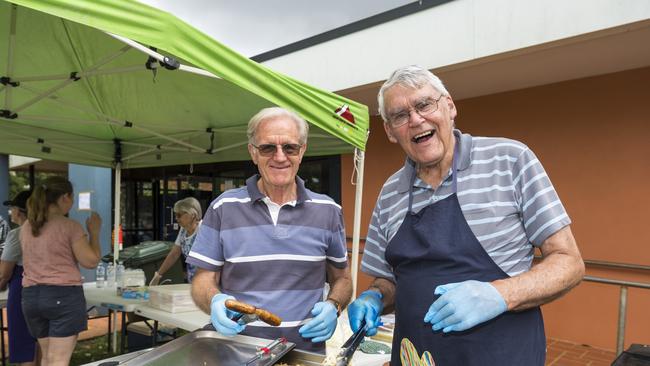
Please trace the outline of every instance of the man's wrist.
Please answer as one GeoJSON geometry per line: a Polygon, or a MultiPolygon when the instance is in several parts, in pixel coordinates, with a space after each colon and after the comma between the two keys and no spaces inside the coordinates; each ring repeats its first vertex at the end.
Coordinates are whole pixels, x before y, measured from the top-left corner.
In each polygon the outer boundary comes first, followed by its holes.
{"type": "Polygon", "coordinates": [[[340,316],[342,309],[340,302],[337,301],[337,300],[330,297],[325,301],[332,303],[336,309],[337,313],[337,317],[340,316]]]}

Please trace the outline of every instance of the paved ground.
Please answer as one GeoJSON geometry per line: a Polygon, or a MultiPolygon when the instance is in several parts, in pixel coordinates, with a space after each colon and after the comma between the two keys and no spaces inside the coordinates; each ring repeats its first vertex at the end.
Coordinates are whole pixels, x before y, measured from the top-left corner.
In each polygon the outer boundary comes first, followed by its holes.
{"type": "Polygon", "coordinates": [[[548,347],[546,366],[610,366],[616,357],[615,351],[606,350],[595,348],[585,345],[575,344],[570,342],[554,339],[547,339],[548,347]]]}

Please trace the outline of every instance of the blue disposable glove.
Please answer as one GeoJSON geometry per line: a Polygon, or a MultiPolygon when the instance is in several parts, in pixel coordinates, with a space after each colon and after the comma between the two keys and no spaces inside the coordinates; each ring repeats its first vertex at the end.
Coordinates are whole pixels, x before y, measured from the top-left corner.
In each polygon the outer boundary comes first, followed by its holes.
{"type": "Polygon", "coordinates": [[[424,318],[424,322],[431,322],[433,331],[441,330],[446,333],[452,331],[461,331],[469,329],[476,325],[492,319],[508,310],[506,302],[496,288],[489,283],[472,280],[437,286],[433,294],[441,295],[430,307],[424,318]]]}
{"type": "Polygon", "coordinates": [[[229,299],[235,300],[235,297],[221,293],[214,295],[211,301],[211,322],[215,329],[220,333],[227,336],[233,336],[239,333],[245,329],[245,326],[233,321],[231,318],[239,314],[236,312],[226,308],[225,301],[229,299]]]}
{"type": "Polygon", "coordinates": [[[305,338],[312,338],[311,342],[315,343],[325,341],[331,337],[336,329],[338,316],[337,313],[337,309],[330,301],[323,301],[315,304],[311,312],[314,317],[309,322],[302,326],[299,330],[300,335],[305,338]]]}
{"type": "Polygon", "coordinates": [[[348,316],[350,325],[353,332],[356,332],[361,326],[363,320],[365,319],[366,336],[372,336],[377,333],[377,328],[380,324],[380,316],[383,310],[382,294],[376,291],[368,290],[360,294],[360,296],[348,306],[348,316]]]}

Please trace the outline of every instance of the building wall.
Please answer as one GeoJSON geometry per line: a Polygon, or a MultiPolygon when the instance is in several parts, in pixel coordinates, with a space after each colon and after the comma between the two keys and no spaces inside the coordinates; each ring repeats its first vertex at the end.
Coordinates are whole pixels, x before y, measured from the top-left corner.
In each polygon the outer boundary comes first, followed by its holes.
{"type": "MultiPolygon", "coordinates": [[[[650,87],[650,67],[457,101],[458,116],[456,122],[459,129],[473,135],[510,137],[526,143],[536,154],[545,167],[573,222],[572,228],[584,259],[650,265],[650,233],[646,226],[650,217],[650,196],[647,191],[650,174],[650,87]]],[[[543,307],[547,336],[602,348],[615,349],[618,311],[619,286],[583,282],[568,295],[543,307]]],[[[370,215],[383,181],[403,163],[404,157],[399,147],[388,142],[378,117],[374,117],[367,151],[361,234],[365,236],[370,215]]],[[[650,291],[632,288],[629,291],[625,347],[632,343],[650,344],[650,291]]],[[[650,283],[650,273],[630,270],[610,270],[587,266],[588,275],[650,283]]],[[[354,187],[343,184],[343,204],[349,236],[352,232],[354,187]]],[[[342,160],[342,178],[344,182],[351,176],[352,158],[346,155],[342,160]]],[[[364,290],[369,278],[361,275],[358,289],[364,290]]],[[[453,85],[448,86],[453,97],[453,85]]]]}

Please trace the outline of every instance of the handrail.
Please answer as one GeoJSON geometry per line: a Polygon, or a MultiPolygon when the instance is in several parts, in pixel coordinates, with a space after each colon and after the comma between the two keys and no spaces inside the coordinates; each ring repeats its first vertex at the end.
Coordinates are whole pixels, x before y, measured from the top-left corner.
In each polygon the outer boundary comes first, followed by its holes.
{"type": "Polygon", "coordinates": [[[644,289],[650,289],[650,284],[623,280],[619,280],[590,276],[583,276],[584,281],[600,283],[620,286],[618,323],[617,336],[617,346],[616,348],[617,356],[623,352],[626,325],[627,293],[628,287],[632,287],[644,289]]]}
{"type": "Polygon", "coordinates": [[[608,284],[645,289],[650,289],[650,284],[646,283],[629,281],[621,280],[617,280],[599,277],[585,275],[583,278],[584,281],[594,282],[608,284]]]}
{"type": "MultiPolygon", "coordinates": [[[[583,262],[587,265],[597,266],[604,267],[612,269],[640,270],[645,271],[650,271],[650,266],[637,264],[627,263],[612,262],[608,261],[595,260],[583,259],[583,262]]],[[[539,255],[535,255],[533,260],[540,260],[543,258],[539,255]]]]}
{"type": "Polygon", "coordinates": [[[624,263],[620,263],[607,261],[595,260],[584,260],[584,263],[590,265],[606,267],[611,268],[628,269],[641,270],[645,270],[650,271],[650,266],[644,265],[624,263]]]}

